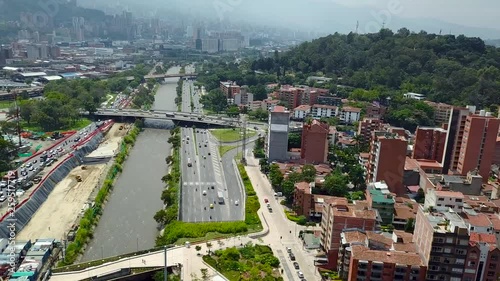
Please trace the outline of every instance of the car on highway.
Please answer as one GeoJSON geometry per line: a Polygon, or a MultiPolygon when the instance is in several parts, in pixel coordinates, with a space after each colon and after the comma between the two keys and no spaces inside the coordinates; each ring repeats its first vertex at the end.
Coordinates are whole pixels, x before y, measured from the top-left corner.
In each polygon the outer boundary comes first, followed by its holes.
{"type": "Polygon", "coordinates": [[[203,190],[202,194],[206,196],[207,194],[206,190],[203,190]]]}
{"type": "Polygon", "coordinates": [[[266,197],[264,200],[264,201],[266,204],[270,202],[269,201],[266,197]]]}
{"type": "Polygon", "coordinates": [[[293,262],[293,264],[294,268],[298,270],[299,268],[300,270],[300,267],[298,263],[299,262],[293,262]]]}
{"type": "Polygon", "coordinates": [[[0,197],[0,202],[4,202],[7,198],[6,196],[2,194],[0,197]]]}
{"type": "Polygon", "coordinates": [[[296,259],[294,254],[290,254],[289,257],[290,255],[290,260],[293,261],[297,260],[296,259]]]}
{"type": "Polygon", "coordinates": [[[239,205],[239,201],[237,199],[235,202],[236,207],[237,206],[239,205]]]}
{"type": "Polygon", "coordinates": [[[292,254],[292,249],[289,247],[287,247],[286,250],[288,254],[292,254]]]}
{"type": "Polygon", "coordinates": [[[304,279],[304,276],[302,272],[300,271],[297,272],[298,277],[302,279],[303,277],[304,279]]]}
{"type": "Polygon", "coordinates": [[[214,204],[211,203],[210,206],[211,210],[212,209],[214,208],[214,204]]]}

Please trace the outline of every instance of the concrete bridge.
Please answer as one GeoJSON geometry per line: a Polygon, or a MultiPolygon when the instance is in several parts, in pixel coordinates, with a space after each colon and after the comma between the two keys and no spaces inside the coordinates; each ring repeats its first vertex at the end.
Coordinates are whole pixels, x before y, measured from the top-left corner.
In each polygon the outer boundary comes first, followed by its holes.
{"type": "MultiPolygon", "coordinates": [[[[97,109],[99,110],[92,115],[101,119],[106,119],[113,118],[111,119],[121,118],[124,120],[128,119],[143,118],[162,120],[170,120],[180,124],[209,126],[222,127],[238,127],[242,125],[240,121],[236,118],[231,118],[227,117],[203,115],[195,113],[179,112],[160,110],[149,111],[134,109],[97,109]]],[[[88,115],[88,112],[82,112],[82,115],[88,115]]]]}

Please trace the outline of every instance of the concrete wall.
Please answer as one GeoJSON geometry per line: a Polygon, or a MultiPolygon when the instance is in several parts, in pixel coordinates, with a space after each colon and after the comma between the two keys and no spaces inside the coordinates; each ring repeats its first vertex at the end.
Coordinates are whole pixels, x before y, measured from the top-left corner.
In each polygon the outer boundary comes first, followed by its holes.
{"type": "Polygon", "coordinates": [[[0,238],[9,238],[17,232],[21,231],[25,225],[27,225],[40,206],[43,204],[57,184],[67,176],[72,169],[82,164],[83,157],[96,149],[103,138],[103,133],[98,129],[94,135],[76,150],[60,163],[39,183],[38,187],[31,192],[30,196],[18,204],[14,211],[3,216],[0,220],[0,238]]]}
{"type": "Polygon", "coordinates": [[[287,160],[288,158],[288,133],[286,132],[273,132],[271,131],[269,135],[268,158],[269,161],[280,160],[287,160]]]}

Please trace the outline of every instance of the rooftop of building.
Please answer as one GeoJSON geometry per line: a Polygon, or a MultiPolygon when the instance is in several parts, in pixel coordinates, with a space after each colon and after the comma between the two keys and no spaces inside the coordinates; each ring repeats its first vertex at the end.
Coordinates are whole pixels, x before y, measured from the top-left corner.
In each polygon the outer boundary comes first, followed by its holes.
{"type": "Polygon", "coordinates": [[[419,126],[418,128],[417,126],[417,131],[420,130],[430,130],[437,131],[445,133],[447,133],[447,130],[444,129],[439,127],[433,127],[419,126]]]}
{"type": "Polygon", "coordinates": [[[377,214],[376,210],[370,209],[369,209],[365,206],[363,206],[355,204],[345,204],[347,205],[342,204],[342,205],[334,203],[330,203],[332,204],[328,204],[333,208],[333,215],[339,217],[347,217],[365,219],[370,220],[374,220],[374,222],[377,218],[377,214]]]}
{"type": "Polygon", "coordinates": [[[440,197],[455,198],[460,199],[464,199],[464,196],[462,192],[452,191],[436,190],[435,192],[436,196],[440,197]]]}
{"type": "Polygon", "coordinates": [[[306,182],[299,182],[295,184],[296,189],[304,191],[307,193],[310,193],[310,184],[306,182]]]}
{"type": "Polygon", "coordinates": [[[471,225],[475,227],[489,227],[493,226],[493,223],[492,223],[487,215],[482,213],[478,213],[474,212],[474,213],[467,212],[463,212],[462,215],[467,222],[471,225]]]}
{"type": "Polygon", "coordinates": [[[424,266],[424,263],[422,259],[418,254],[414,253],[397,252],[393,251],[387,251],[371,250],[364,246],[357,246],[352,246],[352,253],[351,257],[356,260],[365,261],[377,262],[391,264],[396,264],[416,266],[424,266]]]}
{"type": "Polygon", "coordinates": [[[498,242],[498,241],[495,234],[494,234],[471,232],[470,234],[469,243],[472,247],[473,246],[480,244],[490,244],[490,250],[495,249],[497,248],[498,242]]]}
{"type": "Polygon", "coordinates": [[[288,113],[288,109],[287,111],[286,108],[282,106],[276,106],[274,107],[272,112],[277,113],[288,113]]]}
{"type": "Polygon", "coordinates": [[[335,110],[339,107],[331,105],[329,105],[315,104],[311,107],[314,108],[319,108],[330,109],[335,110]]]}
{"type": "Polygon", "coordinates": [[[416,161],[418,166],[423,169],[436,169],[438,170],[443,168],[442,164],[437,161],[433,160],[423,159],[417,159],[416,161]]]}
{"type": "Polygon", "coordinates": [[[311,106],[307,105],[300,105],[293,110],[295,111],[309,111],[311,108],[311,106]]]}
{"type": "Polygon", "coordinates": [[[359,153],[359,157],[363,159],[368,159],[370,155],[370,153],[366,153],[362,152],[363,153],[359,153]]]}
{"type": "Polygon", "coordinates": [[[342,111],[347,112],[359,112],[357,113],[361,112],[361,110],[363,109],[349,106],[344,106],[343,108],[342,106],[342,111]]]}
{"type": "Polygon", "coordinates": [[[451,211],[447,208],[448,209],[441,209],[436,211],[428,212],[426,216],[425,216],[433,228],[434,232],[445,233],[451,232],[451,225],[458,228],[463,229],[467,229],[467,225],[463,218],[455,212],[451,211]]]}
{"type": "Polygon", "coordinates": [[[341,233],[341,234],[343,238],[342,241],[343,242],[351,244],[357,244],[357,243],[361,244],[366,244],[367,240],[367,236],[366,233],[359,231],[345,231],[341,233]]]}

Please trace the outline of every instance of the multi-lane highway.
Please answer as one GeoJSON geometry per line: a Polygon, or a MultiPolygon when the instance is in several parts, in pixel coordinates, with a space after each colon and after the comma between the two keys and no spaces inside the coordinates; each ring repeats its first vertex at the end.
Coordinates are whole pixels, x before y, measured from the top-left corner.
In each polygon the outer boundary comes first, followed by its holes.
{"type": "MultiPolygon", "coordinates": [[[[244,205],[242,201],[243,195],[242,187],[238,185],[229,187],[227,186],[218,151],[218,146],[208,130],[196,128],[182,128],[181,133],[182,143],[181,148],[182,189],[181,220],[189,222],[227,221],[244,220],[244,205]]],[[[199,94],[195,94],[194,86],[191,81],[185,81],[183,85],[182,110],[186,112],[196,111],[201,112],[201,105],[199,101],[199,94]]]]}

